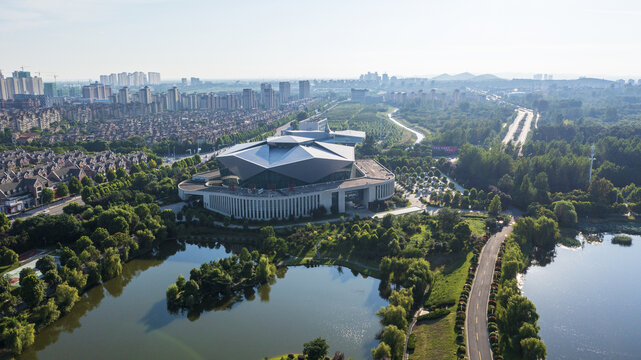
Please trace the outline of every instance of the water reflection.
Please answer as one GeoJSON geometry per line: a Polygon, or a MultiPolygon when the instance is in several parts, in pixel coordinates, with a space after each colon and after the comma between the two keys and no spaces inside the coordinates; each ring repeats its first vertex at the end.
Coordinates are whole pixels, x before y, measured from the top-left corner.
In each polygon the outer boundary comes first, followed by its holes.
{"type": "Polygon", "coordinates": [[[332,346],[331,353],[339,350],[356,359],[369,357],[369,350],[376,345],[375,335],[381,328],[375,313],[386,301],[379,296],[379,281],[340,269],[324,266],[279,268],[273,282],[254,289],[245,289],[236,296],[219,302],[209,304],[197,311],[168,311],[164,291],[182,273],[187,279],[190,270],[204,262],[226,257],[234,249],[213,243],[193,245],[168,241],[155,251],[123,265],[123,275],[87,291],[69,314],[41,332],[20,359],[141,359],[210,358],[215,348],[217,358],[230,358],[255,359],[291,352],[300,352],[303,343],[319,336],[325,337],[332,346]]]}
{"type": "Polygon", "coordinates": [[[641,279],[637,276],[641,271],[641,264],[638,260],[641,255],[641,236],[633,236],[632,247],[621,247],[611,243],[612,234],[600,234],[577,238],[583,245],[574,249],[557,247],[554,255],[545,254],[540,264],[530,267],[524,279],[523,292],[536,305],[539,316],[540,334],[546,345],[549,359],[638,359],[641,352],[641,344],[638,340],[638,325],[641,321],[641,279]]]}

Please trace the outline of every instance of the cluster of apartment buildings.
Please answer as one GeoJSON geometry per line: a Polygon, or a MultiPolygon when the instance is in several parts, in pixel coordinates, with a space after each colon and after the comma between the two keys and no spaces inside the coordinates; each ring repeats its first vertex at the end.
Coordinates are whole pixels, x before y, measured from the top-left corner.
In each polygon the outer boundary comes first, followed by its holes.
{"type": "Polygon", "coordinates": [[[113,73],[109,75],[100,75],[100,84],[107,85],[114,87],[137,87],[147,85],[159,85],[161,81],[160,73],[156,72],[150,72],[146,73],[139,71],[131,73],[125,72],[117,73],[113,73]]]}
{"type": "Polygon", "coordinates": [[[35,108],[33,109],[14,109],[0,110],[0,129],[10,128],[15,132],[27,132],[34,128],[38,128],[42,130],[46,130],[50,129],[52,123],[60,122],[62,118],[59,110],[55,108],[35,108]]]}
{"type": "Polygon", "coordinates": [[[0,71],[0,100],[11,100],[17,97],[15,95],[44,95],[44,87],[42,78],[35,76],[31,76],[31,73],[27,71],[14,71],[11,77],[4,78],[4,77],[0,71]]]}
{"type": "Polygon", "coordinates": [[[6,214],[14,214],[38,205],[42,203],[42,192],[44,188],[55,190],[60,183],[67,183],[74,177],[80,180],[86,176],[93,178],[98,173],[105,174],[107,170],[121,168],[127,169],[133,164],[147,161],[147,155],[141,152],[124,155],[119,155],[110,151],[106,151],[93,154],[86,154],[80,151],[74,151],[58,154],[51,150],[47,150],[30,153],[22,149],[17,149],[8,151],[0,152],[0,211],[6,214]]]}

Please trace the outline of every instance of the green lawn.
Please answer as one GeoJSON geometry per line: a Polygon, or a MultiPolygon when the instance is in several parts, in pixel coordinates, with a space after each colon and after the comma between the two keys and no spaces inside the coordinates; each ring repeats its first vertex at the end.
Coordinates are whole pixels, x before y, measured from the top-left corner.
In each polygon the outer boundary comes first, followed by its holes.
{"type": "MultiPolygon", "coordinates": [[[[414,352],[410,355],[409,359],[456,359],[456,351],[458,347],[456,343],[456,335],[454,328],[456,317],[456,305],[448,307],[452,313],[441,319],[419,322],[414,330],[416,337],[416,346],[414,352]]],[[[429,260],[435,273],[435,278],[426,303],[431,304],[437,304],[445,302],[457,302],[466,280],[468,271],[473,254],[471,252],[466,254],[441,254],[429,256],[429,260]]]]}
{"type": "Polygon", "coordinates": [[[455,342],[456,340],[456,335],[454,332],[454,328],[456,313],[451,313],[447,316],[440,319],[430,321],[422,322],[416,325],[413,332],[416,336],[416,346],[414,351],[409,357],[410,360],[443,360],[456,359],[456,351],[458,347],[455,342]]]}
{"type": "Polygon", "coordinates": [[[465,222],[469,225],[471,230],[473,234],[481,236],[486,233],[485,225],[485,221],[487,218],[487,216],[481,215],[463,215],[462,217],[465,222]]]}
{"type": "MultiPolygon", "coordinates": [[[[271,360],[283,360],[281,359],[287,360],[288,358],[288,354],[278,356],[269,358],[265,357],[266,359],[271,360]]],[[[294,359],[297,359],[297,356],[300,354],[294,354],[294,359]]]]}

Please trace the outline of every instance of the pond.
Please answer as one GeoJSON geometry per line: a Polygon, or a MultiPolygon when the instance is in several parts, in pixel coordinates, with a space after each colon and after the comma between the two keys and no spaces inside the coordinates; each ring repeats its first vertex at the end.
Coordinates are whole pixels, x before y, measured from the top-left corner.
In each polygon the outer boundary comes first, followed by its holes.
{"type": "Polygon", "coordinates": [[[523,292],[535,305],[539,316],[540,335],[546,345],[549,359],[639,359],[641,352],[640,330],[641,317],[641,236],[633,236],[632,246],[627,247],[610,243],[614,234],[602,235],[602,242],[592,243],[585,242],[582,248],[572,249],[557,247],[555,258],[546,266],[531,266],[524,277],[523,292]]]}
{"type": "Polygon", "coordinates": [[[382,329],[374,312],[388,303],[378,295],[379,280],[355,275],[348,269],[324,266],[311,268],[295,267],[283,271],[273,284],[260,287],[253,296],[226,308],[195,315],[183,313],[172,314],[166,309],[165,290],[181,273],[188,279],[190,270],[204,262],[228,256],[223,247],[215,249],[186,244],[166,243],[156,255],[134,260],[123,266],[123,276],[91,289],[84,295],[71,312],[37,335],[35,343],[19,359],[239,359],[254,359],[301,351],[303,343],[320,336],[329,341],[331,354],[338,350],[355,359],[368,358],[370,349],[377,345],[375,335],[382,329]]]}

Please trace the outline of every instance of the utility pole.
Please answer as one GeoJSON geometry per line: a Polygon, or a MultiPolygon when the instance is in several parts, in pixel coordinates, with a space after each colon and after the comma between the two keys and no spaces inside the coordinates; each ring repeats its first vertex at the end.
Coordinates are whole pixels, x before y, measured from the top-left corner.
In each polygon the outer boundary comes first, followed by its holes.
{"type": "Polygon", "coordinates": [[[595,147],[593,144],[591,148],[590,165],[589,178],[588,187],[591,183],[592,173],[593,166],[593,162],[595,159],[594,154],[595,156],[595,147]]]}

